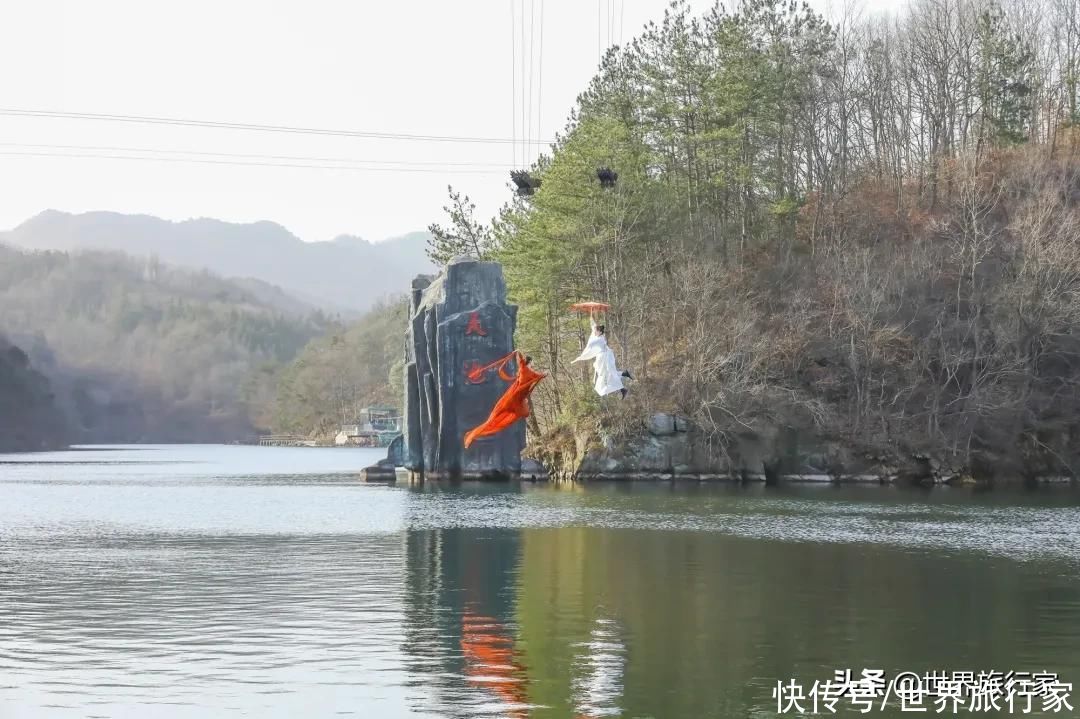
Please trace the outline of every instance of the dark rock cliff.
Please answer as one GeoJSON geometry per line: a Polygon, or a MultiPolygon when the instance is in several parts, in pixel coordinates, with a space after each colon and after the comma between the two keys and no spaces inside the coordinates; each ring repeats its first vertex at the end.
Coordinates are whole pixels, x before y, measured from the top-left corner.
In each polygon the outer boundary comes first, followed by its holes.
{"type": "Polygon", "coordinates": [[[426,477],[489,478],[516,476],[520,471],[525,429],[522,422],[498,434],[478,439],[468,450],[463,447],[463,435],[486,420],[489,412],[510,384],[491,371],[475,382],[468,378],[469,370],[487,365],[512,351],[518,307],[507,303],[501,265],[462,257],[454,260],[436,278],[421,276],[413,281],[409,324],[406,334],[404,437],[402,452],[403,467],[426,477]]]}

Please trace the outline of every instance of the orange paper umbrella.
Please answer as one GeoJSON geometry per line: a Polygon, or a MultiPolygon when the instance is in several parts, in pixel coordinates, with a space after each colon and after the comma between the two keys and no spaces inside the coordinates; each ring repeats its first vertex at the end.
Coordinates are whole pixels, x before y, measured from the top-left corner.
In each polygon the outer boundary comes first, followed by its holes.
{"type": "Polygon", "coordinates": [[[585,312],[606,311],[610,309],[610,304],[599,302],[582,302],[571,305],[571,309],[585,312]]]}

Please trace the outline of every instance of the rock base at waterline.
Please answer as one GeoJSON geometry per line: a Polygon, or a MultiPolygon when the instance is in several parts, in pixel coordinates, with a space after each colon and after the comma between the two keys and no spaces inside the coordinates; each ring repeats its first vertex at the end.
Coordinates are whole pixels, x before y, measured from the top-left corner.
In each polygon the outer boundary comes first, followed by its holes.
{"type": "Polygon", "coordinates": [[[730,438],[722,448],[684,417],[659,412],[645,419],[638,434],[617,440],[563,430],[551,434],[529,450],[549,468],[553,479],[564,481],[666,481],[799,483],[912,484],[926,486],[961,486],[984,485],[992,482],[1042,484],[1071,481],[1066,477],[1041,477],[1036,480],[1002,477],[980,477],[964,466],[934,459],[920,453],[893,451],[887,454],[859,454],[846,445],[787,427],[767,427],[748,430],[730,438]]]}
{"type": "Polygon", "coordinates": [[[395,482],[397,479],[397,470],[394,462],[388,459],[384,459],[374,465],[362,469],[360,473],[361,481],[368,482],[395,482]]]}

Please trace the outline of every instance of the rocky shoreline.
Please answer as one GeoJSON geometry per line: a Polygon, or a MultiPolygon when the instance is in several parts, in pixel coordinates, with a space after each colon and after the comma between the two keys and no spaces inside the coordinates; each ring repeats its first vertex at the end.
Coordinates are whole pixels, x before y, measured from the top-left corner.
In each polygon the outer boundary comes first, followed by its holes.
{"type": "Polygon", "coordinates": [[[850,449],[798,434],[786,428],[743,432],[731,446],[720,449],[685,416],[656,412],[647,418],[640,432],[623,438],[605,437],[596,432],[554,433],[528,449],[540,471],[523,472],[523,478],[563,481],[659,481],[834,484],[949,486],[973,486],[999,483],[1037,485],[1076,483],[1076,479],[1066,476],[985,476],[920,453],[856,456],[850,449]]]}
{"type": "MultiPolygon", "coordinates": [[[[654,413],[645,421],[640,432],[618,438],[595,432],[554,432],[527,446],[519,471],[514,477],[465,476],[461,479],[516,479],[533,482],[660,482],[876,485],[934,486],[1045,485],[1066,485],[1078,483],[1070,476],[982,476],[920,453],[910,453],[907,457],[874,455],[853,459],[853,453],[812,438],[800,437],[783,430],[748,432],[738,437],[735,446],[720,450],[686,418],[676,414],[654,413]]],[[[393,482],[403,480],[402,440],[390,446],[387,458],[361,472],[367,482],[393,482]]],[[[411,482],[420,477],[404,472],[411,482]]]]}

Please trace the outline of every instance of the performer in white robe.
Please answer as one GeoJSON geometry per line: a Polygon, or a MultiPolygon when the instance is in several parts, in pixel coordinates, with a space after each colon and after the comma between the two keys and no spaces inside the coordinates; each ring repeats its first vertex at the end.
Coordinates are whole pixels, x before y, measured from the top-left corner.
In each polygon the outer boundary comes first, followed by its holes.
{"type": "Polygon", "coordinates": [[[571,362],[575,363],[592,359],[595,376],[594,385],[595,391],[602,397],[619,391],[625,398],[626,390],[622,381],[623,377],[632,378],[628,372],[619,371],[613,352],[607,344],[605,334],[605,327],[596,323],[594,318],[590,318],[593,330],[592,334],[584,350],[579,357],[571,362]]]}

